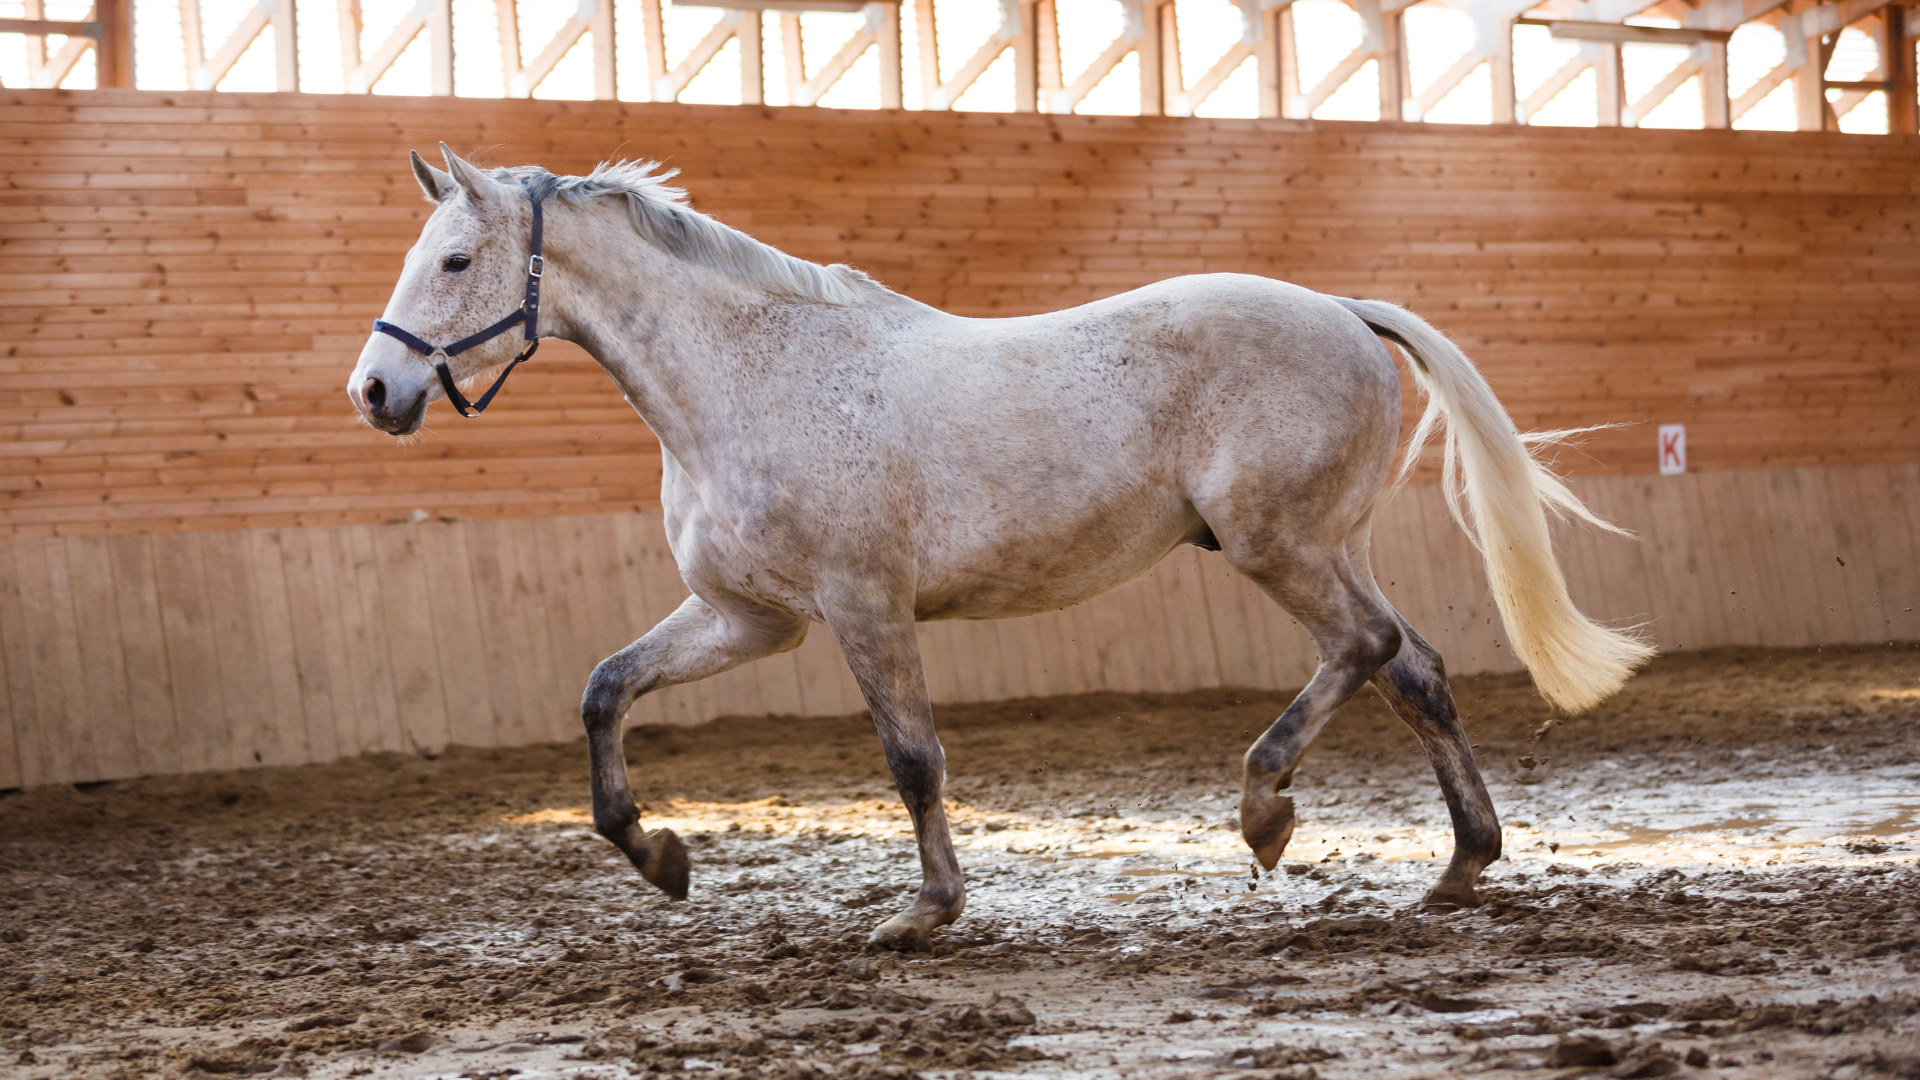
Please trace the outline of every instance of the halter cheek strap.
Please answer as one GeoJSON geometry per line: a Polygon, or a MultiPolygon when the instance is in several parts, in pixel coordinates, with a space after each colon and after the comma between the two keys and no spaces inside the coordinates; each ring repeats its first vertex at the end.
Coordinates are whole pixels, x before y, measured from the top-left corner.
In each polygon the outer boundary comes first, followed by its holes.
{"type": "Polygon", "coordinates": [[[382,320],[375,320],[372,329],[396,339],[414,351],[434,359],[435,370],[449,400],[463,417],[475,418],[489,405],[514,369],[537,351],[539,341],[537,324],[541,283],[544,273],[542,200],[532,187],[523,183],[532,204],[531,252],[527,270],[527,280],[523,302],[515,311],[485,329],[443,347],[432,345],[400,327],[382,320]],[[506,367],[492,385],[477,401],[469,402],[459,390],[449,369],[448,360],[505,332],[516,325],[523,325],[525,347],[506,367]]]}

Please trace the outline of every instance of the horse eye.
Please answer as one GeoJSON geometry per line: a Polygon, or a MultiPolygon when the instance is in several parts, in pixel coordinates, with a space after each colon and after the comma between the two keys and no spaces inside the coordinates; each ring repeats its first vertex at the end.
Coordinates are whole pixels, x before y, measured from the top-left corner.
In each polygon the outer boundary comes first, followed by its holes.
{"type": "Polygon", "coordinates": [[[454,272],[461,271],[469,267],[471,261],[468,256],[456,254],[449,256],[443,260],[443,270],[454,272]]]}

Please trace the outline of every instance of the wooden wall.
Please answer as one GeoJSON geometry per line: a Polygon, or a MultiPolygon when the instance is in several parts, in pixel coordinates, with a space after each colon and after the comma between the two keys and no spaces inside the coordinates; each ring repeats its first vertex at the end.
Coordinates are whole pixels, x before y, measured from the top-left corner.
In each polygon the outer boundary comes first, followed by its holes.
{"type": "Polygon", "coordinates": [[[1920,138],[1787,133],[1511,128],[1178,118],[850,112],[584,102],[3,90],[0,121],[0,538],[388,522],[416,508],[465,519],[630,512],[657,505],[657,449],[608,381],[578,353],[549,346],[480,423],[435,407],[427,436],[406,447],[355,423],[342,386],[425,212],[404,154],[443,139],[483,160],[578,171],[617,155],[660,157],[679,167],[700,208],[807,258],[852,261],[903,292],[958,312],[986,315],[1047,311],[1183,272],[1230,270],[1275,275],[1335,293],[1405,301],[1467,345],[1523,426],[1648,422],[1600,434],[1567,463],[1584,475],[1629,475],[1654,468],[1653,422],[1686,422],[1693,464],[1702,469],[1914,461],[1920,451],[1920,138]]]}
{"type": "MultiPolygon", "coordinates": [[[[415,752],[449,745],[516,745],[578,737],[577,703],[592,665],[651,626],[686,595],[664,545],[658,512],[408,525],[351,526],[0,540],[0,787],[320,761],[372,750],[415,752]]],[[[1584,479],[1575,486],[1599,511],[1643,534],[1641,542],[1581,532],[1560,548],[1576,598],[1594,616],[1645,626],[1662,648],[1920,640],[1920,465],[1868,465],[1584,479]]],[[[926,624],[921,631],[929,688],[939,703],[1098,691],[1176,691],[1213,686],[1288,688],[1304,683],[1316,659],[1303,631],[1213,554],[1182,547],[1147,577],[1077,609],[1018,621],[926,624]]],[[[1381,512],[1373,560],[1384,591],[1460,672],[1513,668],[1474,553],[1448,517],[1435,484],[1406,488],[1381,512]]],[[[829,636],[817,626],[801,650],[642,699],[634,722],[693,722],[727,714],[844,714],[864,707],[829,636]]]]}
{"type": "MultiPolygon", "coordinates": [[[[403,445],[356,423],[342,385],[426,212],[404,157],[443,139],[485,161],[580,171],[609,156],[657,156],[680,168],[698,207],[801,256],[855,263],[901,291],[958,312],[987,316],[1050,310],[1183,272],[1240,270],[1412,305],[1468,347],[1523,427],[1626,422],[1562,457],[1580,491],[1645,542],[1575,534],[1563,549],[1577,598],[1597,616],[1645,624],[1663,648],[1917,639],[1920,580],[1920,138],[696,107],[618,103],[0,90],[0,739],[0,787],[323,760],[363,752],[568,739],[591,664],[637,636],[685,596],[660,536],[657,446],[602,374],[577,351],[549,345],[481,422],[434,409],[426,436],[403,445]],[[1687,423],[1692,474],[1654,477],[1654,423],[1687,423]]],[[[1082,608],[1030,620],[925,627],[930,689],[943,703],[1078,691],[1298,686],[1315,660],[1298,628],[1211,555],[1183,548],[1149,577],[1082,608]]],[[[1476,561],[1430,485],[1414,485],[1382,512],[1375,561],[1389,594],[1463,672],[1510,667],[1476,561]]],[[[794,653],[646,700],[637,720],[691,722],[723,714],[845,714],[861,704],[827,634],[794,653]]]]}

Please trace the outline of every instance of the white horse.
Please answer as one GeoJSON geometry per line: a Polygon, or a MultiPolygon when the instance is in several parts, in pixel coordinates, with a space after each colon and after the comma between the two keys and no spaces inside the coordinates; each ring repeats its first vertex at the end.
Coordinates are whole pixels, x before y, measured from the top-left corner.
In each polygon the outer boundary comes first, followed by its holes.
{"type": "Polygon", "coordinates": [[[1255,857],[1271,870],[1294,830],[1290,780],[1304,750],[1341,704],[1369,679],[1424,743],[1452,812],[1456,849],[1427,904],[1473,906],[1479,873],[1501,853],[1500,829],[1449,692],[1441,658],[1385,601],[1368,567],[1370,516],[1391,475],[1402,403],[1387,338],[1404,348],[1430,403],[1406,462],[1444,417],[1446,480],[1456,516],[1478,543],[1511,644],[1550,703],[1572,712],[1616,690],[1650,650],[1628,633],[1595,624],[1572,606],[1550,544],[1547,509],[1600,523],[1535,457],[1468,358],[1423,320],[1389,303],[1334,298],[1263,277],[1220,274],[1176,278],[1063,312],[999,320],[956,317],[888,290],[854,269],[798,260],[690,209],[651,165],[605,164],[586,177],[556,177],[534,167],[483,172],[443,147],[446,172],[411,158],[432,212],[383,316],[402,333],[374,333],[351,376],[348,393],[368,424],[398,436],[418,430],[430,399],[514,354],[488,320],[527,293],[542,334],[578,343],[604,367],[661,442],[667,539],[691,596],[661,624],[595,668],[583,697],[596,827],[656,886],[684,898],[690,861],[671,830],[643,831],[629,787],[619,727],[637,696],[798,647],[814,621],[833,634],[862,690],[918,840],[924,881],[912,904],[873,931],[874,942],[912,948],[963,912],[965,891],[943,808],[944,754],[935,733],[914,626],[917,620],[1017,617],[1076,605],[1140,575],[1182,543],[1216,549],[1309,630],[1323,660],[1309,684],[1246,753],[1240,828],[1255,857]],[[545,278],[527,276],[539,207],[545,210],[545,278]]]}

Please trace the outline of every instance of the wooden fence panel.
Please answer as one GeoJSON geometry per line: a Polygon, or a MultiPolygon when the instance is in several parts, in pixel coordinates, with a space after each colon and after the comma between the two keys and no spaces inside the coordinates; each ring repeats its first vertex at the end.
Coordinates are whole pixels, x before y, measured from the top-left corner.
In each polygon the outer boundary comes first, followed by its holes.
{"type": "MultiPolygon", "coordinates": [[[[686,594],[653,511],[592,517],[0,541],[1,780],[28,785],[331,759],[371,751],[427,752],[446,745],[513,745],[578,738],[577,703],[593,664],[667,616],[686,594]]],[[[1663,648],[1920,640],[1915,564],[1920,534],[1920,466],[1867,466],[1575,480],[1575,491],[1640,539],[1563,529],[1559,547],[1577,603],[1603,622],[1642,623],[1663,648]]],[[[919,631],[930,691],[937,702],[981,701],[1099,689],[1177,691],[1212,686],[1299,687],[1319,661],[1305,630],[1216,553],[1181,549],[1148,575],[1078,608],[1024,620],[928,624],[919,631]]],[[[1431,484],[1404,489],[1378,513],[1372,561],[1384,593],[1459,673],[1517,668],[1472,550],[1431,484]]],[[[691,723],[723,715],[837,715],[865,708],[829,632],[816,625],[799,650],[642,698],[631,723],[691,723]]]]}

